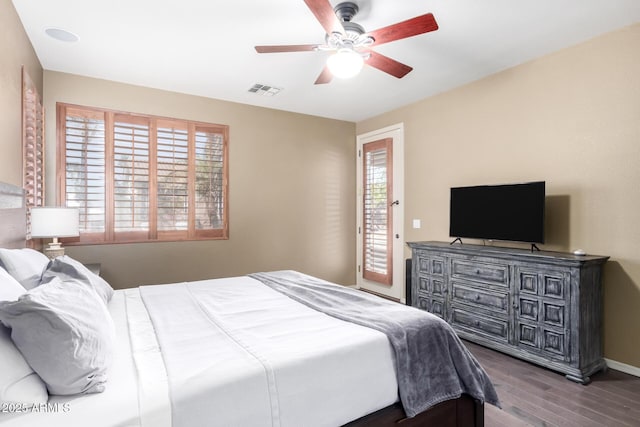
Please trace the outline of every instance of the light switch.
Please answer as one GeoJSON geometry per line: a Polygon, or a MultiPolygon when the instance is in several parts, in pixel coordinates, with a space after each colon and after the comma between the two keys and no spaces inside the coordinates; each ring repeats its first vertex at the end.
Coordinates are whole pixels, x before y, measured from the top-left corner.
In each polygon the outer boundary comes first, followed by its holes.
{"type": "Polygon", "coordinates": [[[420,229],[421,227],[421,220],[419,219],[413,219],[413,229],[420,229]]]}

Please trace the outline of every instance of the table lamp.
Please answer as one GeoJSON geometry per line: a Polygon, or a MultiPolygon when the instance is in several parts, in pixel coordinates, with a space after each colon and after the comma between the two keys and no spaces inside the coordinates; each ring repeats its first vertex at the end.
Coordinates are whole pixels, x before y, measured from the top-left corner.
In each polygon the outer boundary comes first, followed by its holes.
{"type": "Polygon", "coordinates": [[[32,238],[51,238],[54,240],[42,251],[45,255],[52,259],[58,256],[64,255],[64,249],[58,239],[62,237],[74,237],[79,235],[79,209],[63,207],[33,207],[31,210],[31,234],[32,238]]]}

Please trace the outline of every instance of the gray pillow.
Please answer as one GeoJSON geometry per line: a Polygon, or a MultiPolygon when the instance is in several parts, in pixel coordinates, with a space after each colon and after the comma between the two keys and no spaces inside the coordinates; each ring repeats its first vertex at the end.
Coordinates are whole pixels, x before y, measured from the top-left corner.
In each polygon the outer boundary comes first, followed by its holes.
{"type": "MultiPolygon", "coordinates": [[[[10,330],[0,324],[0,403],[10,403],[37,404],[46,403],[48,399],[46,386],[28,364],[11,339],[10,330]]],[[[0,301],[14,301],[27,291],[19,283],[2,268],[0,268],[0,301]]]]}
{"type": "Polygon", "coordinates": [[[11,338],[28,363],[46,384],[50,394],[70,395],[80,393],[92,393],[104,391],[107,378],[107,370],[111,362],[115,336],[114,324],[105,304],[92,288],[76,280],[62,280],[56,277],[24,294],[16,301],[8,301],[0,302],[0,322],[11,329],[11,338]]]}
{"type": "Polygon", "coordinates": [[[87,283],[95,290],[105,303],[108,303],[112,297],[114,292],[113,288],[103,279],[92,272],[80,262],[68,256],[64,255],[51,260],[42,275],[41,283],[46,283],[54,277],[58,277],[63,280],[76,280],[87,283]]]}
{"type": "Polygon", "coordinates": [[[29,248],[19,249],[10,249],[0,248],[0,266],[5,268],[9,274],[15,278],[24,288],[28,290],[40,285],[41,276],[50,261],[44,254],[29,248]]]}

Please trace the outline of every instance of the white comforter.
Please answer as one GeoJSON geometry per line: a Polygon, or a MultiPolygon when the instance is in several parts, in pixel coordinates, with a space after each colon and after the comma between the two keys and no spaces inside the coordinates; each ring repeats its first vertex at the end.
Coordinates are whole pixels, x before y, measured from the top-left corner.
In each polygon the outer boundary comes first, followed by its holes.
{"type": "Polygon", "coordinates": [[[39,413],[0,415],[0,426],[186,426],[296,426],[338,426],[394,403],[397,399],[397,386],[390,344],[381,332],[338,320],[302,305],[248,277],[239,277],[169,285],[149,286],[117,292],[109,305],[115,321],[118,335],[117,355],[105,393],[66,398],[53,396],[49,402],[59,404],[60,410],[39,413]]]}
{"type": "Polygon", "coordinates": [[[385,335],[374,330],[338,320],[304,306],[248,277],[240,277],[163,286],[141,287],[140,292],[154,325],[168,374],[172,404],[172,417],[175,426],[313,426],[338,426],[389,405],[397,400],[397,386],[390,345],[385,335]]]}

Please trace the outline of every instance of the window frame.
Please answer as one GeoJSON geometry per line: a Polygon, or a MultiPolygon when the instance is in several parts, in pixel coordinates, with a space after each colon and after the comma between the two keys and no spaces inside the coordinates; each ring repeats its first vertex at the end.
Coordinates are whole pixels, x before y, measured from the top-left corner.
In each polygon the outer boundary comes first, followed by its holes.
{"type": "Polygon", "coordinates": [[[61,239],[67,245],[136,243],[182,241],[213,240],[225,240],[229,238],[229,196],[228,191],[229,157],[229,126],[225,125],[106,109],[59,102],[56,106],[56,128],[57,150],[56,168],[57,198],[58,205],[66,205],[66,127],[67,111],[84,114],[90,117],[102,117],[104,121],[105,145],[105,230],[98,232],[81,232],[79,237],[61,239]],[[115,124],[118,117],[123,118],[130,123],[148,123],[149,141],[149,163],[148,167],[149,179],[149,192],[148,231],[115,231],[115,154],[114,150],[115,134],[115,124]],[[188,129],[188,225],[186,230],[158,230],[158,189],[157,150],[158,128],[167,124],[188,129]],[[220,228],[197,229],[195,220],[196,178],[196,153],[195,146],[196,132],[202,130],[222,135],[222,182],[221,186],[222,200],[222,219],[220,228]]]}

